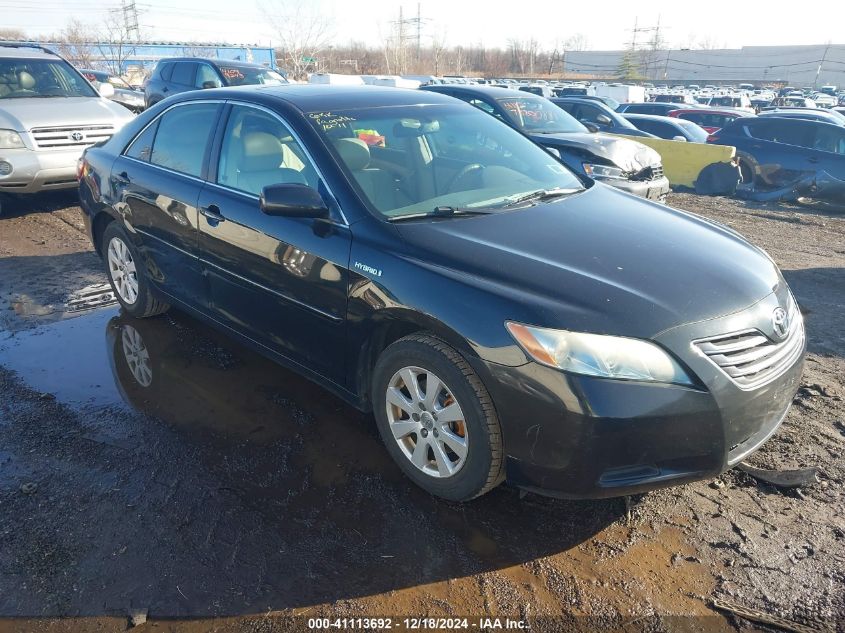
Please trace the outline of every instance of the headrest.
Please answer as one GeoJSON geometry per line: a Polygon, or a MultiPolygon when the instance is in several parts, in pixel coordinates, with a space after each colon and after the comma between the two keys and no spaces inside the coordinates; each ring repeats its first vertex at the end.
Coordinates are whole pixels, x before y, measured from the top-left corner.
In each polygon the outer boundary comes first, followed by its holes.
{"type": "Polygon", "coordinates": [[[18,74],[18,82],[20,89],[30,90],[34,88],[36,84],[36,80],[31,74],[26,71],[19,71],[18,74]]]}
{"type": "Polygon", "coordinates": [[[280,167],[284,156],[281,142],[274,135],[264,132],[252,132],[245,135],[243,141],[243,159],[242,170],[252,171],[271,170],[280,167]]]}
{"type": "Polygon", "coordinates": [[[351,171],[359,171],[365,169],[368,165],[370,161],[370,151],[368,145],[362,140],[355,138],[342,138],[334,141],[334,145],[340,155],[341,159],[351,171]]]}

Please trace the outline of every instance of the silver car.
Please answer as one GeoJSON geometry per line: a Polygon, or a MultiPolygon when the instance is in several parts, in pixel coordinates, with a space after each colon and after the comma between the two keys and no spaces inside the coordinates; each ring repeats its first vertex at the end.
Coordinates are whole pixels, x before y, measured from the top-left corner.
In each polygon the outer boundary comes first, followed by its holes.
{"type": "Polygon", "coordinates": [[[48,49],[22,43],[0,43],[0,213],[2,213],[3,194],[26,194],[55,189],[71,189],[77,186],[77,162],[85,148],[110,137],[134,116],[128,109],[106,98],[113,92],[113,87],[104,83],[99,94],[85,78],[66,61],[48,49]]]}

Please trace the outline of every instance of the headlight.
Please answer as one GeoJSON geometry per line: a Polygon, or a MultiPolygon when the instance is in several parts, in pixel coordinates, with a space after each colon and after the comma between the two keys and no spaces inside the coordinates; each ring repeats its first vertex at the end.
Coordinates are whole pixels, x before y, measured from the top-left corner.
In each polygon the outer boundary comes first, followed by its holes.
{"type": "Polygon", "coordinates": [[[12,130],[0,129],[0,149],[20,149],[25,147],[25,146],[21,137],[17,132],[12,130]]]}
{"type": "Polygon", "coordinates": [[[594,177],[609,178],[626,179],[623,170],[619,168],[610,166],[586,163],[583,163],[584,172],[589,176],[594,177]]]}
{"type": "Polygon", "coordinates": [[[549,329],[507,322],[506,327],[521,348],[532,358],[541,364],[578,374],[616,379],[634,380],[693,385],[693,381],[674,359],[658,346],[648,341],[630,338],[549,329]]]}

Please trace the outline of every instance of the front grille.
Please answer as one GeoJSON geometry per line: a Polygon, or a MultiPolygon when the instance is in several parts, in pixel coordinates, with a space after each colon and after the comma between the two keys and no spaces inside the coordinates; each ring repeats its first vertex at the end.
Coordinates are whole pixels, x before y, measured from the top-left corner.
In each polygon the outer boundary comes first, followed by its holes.
{"type": "Polygon", "coordinates": [[[786,338],[778,343],[772,340],[757,329],[751,329],[701,340],[694,342],[698,349],[702,352],[740,387],[744,389],[754,389],[778,377],[796,361],[802,350],[805,336],[802,316],[794,300],[790,300],[788,310],[790,327],[786,338]]]}
{"type": "Polygon", "coordinates": [[[36,145],[40,149],[70,147],[86,147],[107,139],[113,135],[114,129],[112,125],[90,125],[88,126],[70,126],[43,128],[33,128],[31,132],[36,145]]]}
{"type": "Polygon", "coordinates": [[[641,181],[651,181],[663,177],[664,173],[663,167],[661,163],[657,163],[644,168],[632,176],[632,180],[641,181]]]}

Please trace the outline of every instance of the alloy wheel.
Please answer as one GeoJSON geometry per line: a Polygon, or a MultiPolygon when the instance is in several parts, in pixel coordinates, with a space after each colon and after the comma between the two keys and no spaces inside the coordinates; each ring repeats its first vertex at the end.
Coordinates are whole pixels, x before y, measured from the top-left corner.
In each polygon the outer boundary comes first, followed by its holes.
{"type": "Polygon", "coordinates": [[[447,478],[456,474],[465,464],[468,452],[468,437],[467,426],[463,411],[452,391],[441,379],[430,371],[419,367],[409,366],[401,369],[394,374],[388,383],[386,397],[387,416],[390,430],[401,451],[412,464],[427,475],[437,478],[447,478]]]}
{"type": "Polygon", "coordinates": [[[148,387],[152,382],[152,370],[150,366],[150,357],[147,349],[141,336],[135,328],[129,325],[123,325],[121,335],[121,340],[125,359],[130,370],[137,383],[143,387],[148,387]]]}
{"type": "Polygon", "coordinates": [[[108,252],[109,273],[120,297],[128,305],[134,304],[138,297],[138,280],[136,266],[128,247],[119,237],[113,237],[109,243],[108,252]]]}

